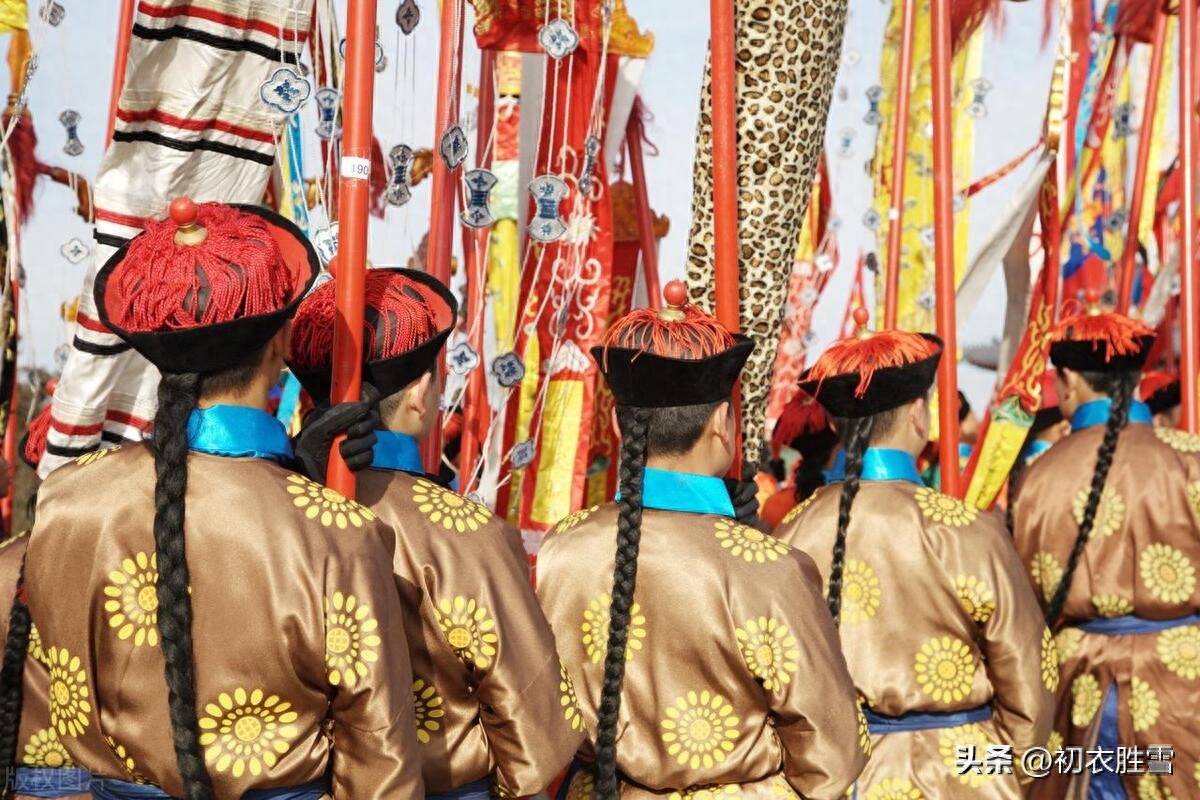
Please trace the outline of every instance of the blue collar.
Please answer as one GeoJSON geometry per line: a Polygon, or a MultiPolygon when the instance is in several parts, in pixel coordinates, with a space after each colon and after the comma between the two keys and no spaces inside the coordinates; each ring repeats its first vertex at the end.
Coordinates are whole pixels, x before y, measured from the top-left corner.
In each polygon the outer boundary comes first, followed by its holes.
{"type": "Polygon", "coordinates": [[[263,410],[246,406],[230,405],[218,405],[207,408],[193,408],[188,420],[187,429],[189,449],[213,455],[238,458],[249,457],[279,461],[293,458],[293,451],[285,429],[277,419],[263,410]]]}
{"type": "MultiPolygon", "coordinates": [[[[644,471],[642,498],[644,508],[700,514],[714,514],[731,518],[736,516],[729,493],[723,480],[717,477],[663,470],[647,467],[644,471]]],[[[616,499],[621,499],[618,491],[616,499]]]]}
{"type": "Polygon", "coordinates": [[[876,481],[906,481],[918,484],[922,483],[915,459],[911,454],[900,450],[877,448],[868,448],[863,455],[861,479],[876,481]]]}
{"type": "MultiPolygon", "coordinates": [[[[1112,402],[1110,398],[1101,398],[1084,404],[1078,407],[1071,418],[1071,431],[1076,431],[1096,426],[1107,424],[1112,402]]],[[[1132,400],[1129,412],[1129,423],[1151,424],[1154,418],[1147,404],[1137,400],[1132,400]]]]}
{"type": "Polygon", "coordinates": [[[386,430],[375,430],[377,440],[373,450],[372,468],[382,469],[420,474],[424,474],[424,466],[419,444],[415,438],[409,435],[386,430]]]}
{"type": "Polygon", "coordinates": [[[1034,459],[1048,450],[1052,447],[1052,443],[1044,440],[1036,439],[1028,445],[1023,454],[1026,465],[1034,459]]]}
{"type": "Polygon", "coordinates": [[[831,468],[827,470],[822,470],[821,473],[827,485],[833,483],[842,481],[845,477],[845,467],[846,453],[844,449],[840,449],[831,468]]]}

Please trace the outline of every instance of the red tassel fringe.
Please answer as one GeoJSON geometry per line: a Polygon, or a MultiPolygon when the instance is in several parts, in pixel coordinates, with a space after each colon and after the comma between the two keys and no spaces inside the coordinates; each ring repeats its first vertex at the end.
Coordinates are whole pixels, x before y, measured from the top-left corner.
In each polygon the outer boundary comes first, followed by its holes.
{"type": "Polygon", "coordinates": [[[1141,345],[1140,338],[1154,335],[1155,331],[1139,321],[1114,312],[1095,314],[1086,312],[1060,320],[1052,336],[1052,342],[1092,342],[1095,348],[1105,344],[1107,362],[1114,356],[1123,356],[1137,353],[1141,345]]]}
{"type": "Polygon", "coordinates": [[[605,345],[637,350],[664,357],[697,360],[711,357],[727,350],[734,344],[733,336],[714,318],[692,305],[685,305],[678,309],[686,315],[682,321],[663,320],[657,312],[649,308],[636,309],[613,324],[606,337],[605,345]]]}
{"type": "Polygon", "coordinates": [[[52,405],[48,402],[41,411],[31,422],[28,428],[23,455],[25,460],[36,467],[46,451],[51,420],[52,405]]]}
{"type": "Polygon", "coordinates": [[[891,330],[877,332],[865,338],[847,338],[834,343],[817,361],[808,374],[808,379],[822,381],[829,378],[847,375],[858,375],[860,379],[855,392],[856,397],[864,396],[877,369],[902,366],[926,359],[937,353],[938,347],[935,343],[915,333],[891,330]]]}
{"type": "MultiPolygon", "coordinates": [[[[44,167],[37,158],[36,151],[38,141],[32,118],[26,111],[21,114],[7,142],[10,155],[10,162],[15,172],[15,184],[14,190],[22,224],[30,219],[34,211],[34,191],[37,178],[44,167]]],[[[12,119],[12,111],[5,111],[0,122],[6,131],[12,119]]]]}
{"type": "Polygon", "coordinates": [[[810,395],[799,390],[796,395],[784,408],[772,434],[772,442],[776,447],[790,443],[803,436],[808,436],[831,428],[830,420],[824,408],[810,395]]]}

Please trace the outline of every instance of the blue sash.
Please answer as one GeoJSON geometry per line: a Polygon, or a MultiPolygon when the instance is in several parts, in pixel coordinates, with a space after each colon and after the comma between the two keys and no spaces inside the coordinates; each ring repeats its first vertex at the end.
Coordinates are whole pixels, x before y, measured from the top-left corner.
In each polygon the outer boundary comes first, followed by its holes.
{"type": "Polygon", "coordinates": [[[1200,624],[1200,611],[1184,617],[1161,620],[1152,620],[1130,615],[1108,618],[1098,618],[1085,621],[1074,626],[1085,632],[1109,636],[1151,634],[1183,626],[1200,624]]]}
{"type": "Polygon", "coordinates": [[[39,768],[19,766],[14,770],[11,787],[12,793],[39,798],[59,798],[88,793],[91,780],[90,773],[85,770],[74,768],[39,768]]]}
{"type": "MultiPolygon", "coordinates": [[[[96,778],[91,785],[92,796],[97,800],[172,800],[171,796],[155,786],[108,778],[96,778]]],[[[318,800],[330,791],[330,780],[326,777],[302,785],[291,787],[276,787],[252,790],[242,795],[242,800],[318,800]]]]}
{"type": "MultiPolygon", "coordinates": [[[[1108,687],[1102,711],[1099,730],[1095,747],[1103,752],[1116,753],[1118,748],[1118,707],[1116,685],[1108,687]]],[[[1102,769],[1092,775],[1088,783],[1088,800],[1128,800],[1128,796],[1123,787],[1121,776],[1113,771],[1102,769]]]]}
{"type": "Polygon", "coordinates": [[[991,719],[993,714],[992,708],[990,704],[975,708],[952,712],[912,712],[896,717],[882,715],[864,707],[863,712],[868,722],[869,732],[874,735],[952,728],[972,723],[982,722],[991,719]]]}
{"type": "Polygon", "coordinates": [[[447,792],[426,794],[426,800],[491,800],[491,782],[489,778],[484,778],[447,792]]]}

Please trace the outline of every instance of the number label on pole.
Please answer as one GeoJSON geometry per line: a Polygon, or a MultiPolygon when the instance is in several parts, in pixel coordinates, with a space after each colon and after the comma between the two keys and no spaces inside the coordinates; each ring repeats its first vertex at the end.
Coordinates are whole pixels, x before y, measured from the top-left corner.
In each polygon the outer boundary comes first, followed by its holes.
{"type": "Polygon", "coordinates": [[[358,180],[369,180],[371,173],[371,163],[369,159],[364,158],[343,156],[341,160],[341,168],[340,173],[343,178],[358,180]]]}

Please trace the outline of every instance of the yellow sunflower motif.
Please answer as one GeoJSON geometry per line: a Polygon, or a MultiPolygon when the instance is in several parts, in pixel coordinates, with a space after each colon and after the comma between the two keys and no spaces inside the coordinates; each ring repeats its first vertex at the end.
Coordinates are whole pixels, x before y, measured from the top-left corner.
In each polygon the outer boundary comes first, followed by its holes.
{"type": "Polygon", "coordinates": [[[105,447],[82,454],[75,459],[75,463],[81,466],[87,466],[95,463],[121,448],[117,447],[105,447]]]}
{"type": "Polygon", "coordinates": [[[1030,574],[1034,584],[1040,587],[1045,600],[1050,600],[1057,588],[1063,576],[1063,567],[1052,554],[1043,551],[1035,553],[1030,563],[1030,574]]]}
{"type": "MultiPolygon", "coordinates": [[[[778,775],[771,779],[770,788],[772,797],[781,797],[790,800],[800,800],[799,796],[787,781],[782,777],[778,775]]],[[[854,789],[852,785],[851,791],[854,789]]]]}
{"type": "Polygon", "coordinates": [[[560,532],[571,530],[588,518],[592,514],[599,509],[599,505],[589,508],[578,510],[570,514],[557,523],[555,527],[555,531],[560,532]]]}
{"type": "Polygon", "coordinates": [[[579,731],[584,730],[584,721],[582,717],[577,695],[570,677],[566,670],[565,666],[560,663],[560,704],[563,710],[564,720],[568,723],[572,730],[579,731]]]}
{"type": "Polygon", "coordinates": [[[776,560],[789,552],[789,547],[777,539],[756,529],[730,520],[721,519],[716,522],[715,534],[721,546],[733,556],[740,558],[749,563],[763,563],[776,560]]]}
{"type": "Polygon", "coordinates": [[[1041,648],[1041,669],[1043,682],[1049,692],[1053,692],[1057,690],[1060,681],[1059,664],[1059,657],[1054,636],[1050,633],[1049,629],[1043,629],[1041,648]]]}
{"type": "Polygon", "coordinates": [[[74,763],[56,731],[52,727],[35,732],[26,744],[22,762],[25,766],[44,768],[73,768],[74,763]]]}
{"type": "Polygon", "coordinates": [[[1077,677],[1073,682],[1071,686],[1072,701],[1071,716],[1072,723],[1077,727],[1085,727],[1089,725],[1100,708],[1102,701],[1102,697],[1098,681],[1094,675],[1084,674],[1077,677]]]}
{"type": "Polygon", "coordinates": [[[478,531],[491,520],[492,514],[484,507],[455,493],[424,479],[418,479],[413,485],[413,500],[420,512],[436,525],[439,525],[446,530],[461,533],[478,531]]]}
{"type": "Polygon", "coordinates": [[[47,664],[47,656],[44,649],[41,637],[40,632],[35,625],[31,623],[29,641],[27,647],[27,653],[37,662],[47,664]]]}
{"type": "Polygon", "coordinates": [[[334,686],[344,685],[351,687],[368,674],[368,665],[378,660],[377,649],[381,643],[377,622],[370,614],[370,610],[353,595],[345,595],[335,591],[332,597],[324,597],[326,632],[326,662],[328,669],[328,680],[334,686]]]}
{"type": "Polygon", "coordinates": [[[780,525],[788,525],[795,521],[804,511],[808,509],[817,498],[815,493],[799,503],[782,518],[780,525]]]}
{"type": "Polygon", "coordinates": [[[844,623],[851,624],[862,623],[872,618],[880,606],[881,596],[880,582],[870,566],[864,562],[853,559],[846,559],[842,581],[842,605],[841,616],[844,623]]]}
{"type": "Polygon", "coordinates": [[[798,668],[798,650],[796,641],[787,627],[773,617],[759,617],[745,621],[744,626],[735,628],[735,634],[742,655],[752,674],[761,681],[764,690],[776,692],[791,681],[791,676],[798,668]]]}
{"type": "Polygon", "coordinates": [[[51,646],[47,653],[49,668],[50,719],[59,736],[81,737],[90,722],[89,716],[92,711],[87,676],[79,657],[71,655],[67,649],[51,646]]]}
{"type": "Polygon", "coordinates": [[[1062,629],[1055,637],[1059,666],[1064,664],[1077,653],[1082,642],[1084,634],[1080,628],[1068,627],[1062,629]]]}
{"type": "Polygon", "coordinates": [[[958,765],[960,763],[959,748],[974,747],[974,759],[983,760],[990,742],[979,724],[968,724],[947,729],[939,737],[939,751],[944,763],[961,783],[973,787],[980,787],[995,777],[983,769],[978,770],[970,769],[961,774],[958,765]]]}
{"type": "Polygon", "coordinates": [[[1133,604],[1127,599],[1115,594],[1104,594],[1092,597],[1092,603],[1099,616],[1109,618],[1127,615],[1133,613],[1133,604]]]}
{"type": "Polygon", "coordinates": [[[915,493],[914,497],[924,517],[936,523],[947,525],[951,527],[964,527],[974,522],[978,514],[976,509],[951,496],[943,494],[927,487],[920,487],[915,493]]]}
{"type": "Polygon", "coordinates": [[[960,701],[971,692],[977,665],[970,648],[966,643],[956,637],[944,636],[930,639],[922,646],[915,659],[915,671],[918,682],[924,692],[937,702],[948,703],[960,701]]]}
{"type": "Polygon", "coordinates": [[[1200,628],[1194,625],[1166,630],[1158,635],[1156,646],[1159,657],[1171,672],[1185,679],[1194,680],[1200,677],[1200,628]]]}
{"type": "Polygon", "coordinates": [[[1162,785],[1159,776],[1147,774],[1141,777],[1138,781],[1138,800],[1175,800],[1175,794],[1167,787],[1162,785]]]}
{"type": "Polygon", "coordinates": [[[229,772],[234,778],[239,778],[248,771],[253,776],[260,776],[265,769],[274,767],[279,757],[287,753],[299,734],[294,724],[299,717],[289,704],[276,695],[267,695],[261,688],[248,691],[240,687],[231,694],[221,692],[216,702],[206,704],[198,725],[201,731],[199,742],[205,749],[206,762],[219,773],[229,772]]]}
{"type": "Polygon", "coordinates": [[[157,612],[158,602],[156,583],[158,575],[156,553],[137,552],[132,557],[123,559],[119,568],[109,573],[109,582],[103,589],[105,611],[108,615],[109,626],[117,632],[118,639],[124,641],[132,639],[134,647],[145,645],[156,647],[158,642],[157,612]]]}
{"type": "Polygon", "coordinates": [[[869,757],[872,753],[873,747],[868,722],[860,704],[857,709],[858,730],[860,749],[869,757]]]}
{"type": "Polygon", "coordinates": [[[1193,772],[1193,776],[1197,783],[1200,784],[1200,762],[1197,762],[1194,768],[1193,772]]]}
{"type": "MultiPolygon", "coordinates": [[[[592,600],[584,611],[583,620],[581,627],[583,643],[588,656],[593,664],[601,664],[607,655],[609,632],[609,611],[612,597],[607,593],[601,593],[597,598],[592,600]]],[[[635,652],[641,650],[646,636],[646,618],[641,612],[640,605],[636,602],[631,605],[627,630],[625,653],[626,662],[631,660],[635,652]]]]}
{"type": "Polygon", "coordinates": [[[1194,435],[1181,430],[1155,426],[1154,431],[1155,435],[1163,442],[1179,452],[1190,453],[1200,453],[1200,436],[1194,435]]]}
{"type": "Polygon", "coordinates": [[[954,578],[954,586],[960,603],[969,616],[978,623],[983,624],[988,622],[995,609],[995,602],[994,595],[990,587],[982,580],[973,575],[959,575],[954,578]]]}
{"type": "Polygon", "coordinates": [[[1200,481],[1195,481],[1187,484],[1186,489],[1187,496],[1195,516],[1200,520],[1200,481]]]}
{"type": "Polygon", "coordinates": [[[723,761],[734,748],[740,733],[738,729],[739,719],[733,715],[733,709],[723,696],[706,690],[700,692],[690,691],[676,699],[666,710],[666,717],[661,722],[663,743],[667,746],[667,753],[680,764],[695,770],[702,766],[707,769],[723,761]]]}
{"type": "Polygon", "coordinates": [[[718,798],[741,798],[740,786],[736,784],[726,784],[701,787],[692,787],[682,792],[673,792],[667,800],[718,800],[718,798]]]}
{"type": "Polygon", "coordinates": [[[1065,741],[1063,735],[1056,731],[1051,731],[1047,739],[1046,748],[1052,755],[1056,754],[1063,749],[1065,741]]]}
{"type": "MultiPolygon", "coordinates": [[[[1112,487],[1105,486],[1102,491],[1092,530],[1092,536],[1100,538],[1108,537],[1120,530],[1123,526],[1126,512],[1126,506],[1124,501],[1112,487]]],[[[1079,490],[1074,497],[1073,504],[1073,516],[1076,523],[1081,525],[1089,494],[1091,489],[1085,488],[1079,490]]]]}
{"type": "Polygon", "coordinates": [[[925,800],[924,795],[909,780],[900,778],[889,778],[882,781],[866,792],[865,800],[925,800]]]}
{"type": "Polygon", "coordinates": [[[146,779],[137,772],[135,761],[129,754],[126,748],[112,737],[105,735],[104,740],[113,754],[121,764],[128,777],[136,783],[142,784],[146,783],[146,779]]]}
{"type": "Polygon", "coordinates": [[[594,800],[595,792],[594,776],[590,769],[580,769],[573,777],[566,796],[566,800],[594,800]]]}
{"type": "Polygon", "coordinates": [[[473,664],[477,669],[487,669],[497,652],[498,635],[495,630],[495,623],[487,609],[478,603],[474,598],[455,596],[454,598],[441,600],[436,607],[436,615],[443,634],[460,659],[465,663],[473,664]]]}
{"type": "Polygon", "coordinates": [[[442,707],[443,699],[437,694],[435,686],[431,683],[427,683],[422,679],[416,679],[413,684],[414,705],[417,729],[417,739],[422,744],[428,744],[431,740],[431,734],[437,733],[441,728],[440,720],[446,715],[442,707]]]}
{"type": "Polygon", "coordinates": [[[1166,603],[1177,604],[1186,602],[1190,599],[1195,589],[1196,581],[1195,568],[1183,552],[1167,544],[1152,544],[1145,548],[1139,558],[1139,568],[1142,580],[1153,596],[1166,603]]]}
{"type": "Polygon", "coordinates": [[[1154,725],[1160,715],[1161,707],[1157,695],[1151,686],[1145,681],[1137,677],[1132,677],[1131,684],[1130,708],[1133,721],[1133,728],[1135,732],[1145,731],[1154,725]]]}
{"type": "Polygon", "coordinates": [[[335,490],[295,474],[287,476],[287,492],[293,496],[292,503],[296,507],[304,510],[305,517],[310,520],[318,519],[323,526],[344,530],[351,526],[358,528],[377,519],[373,511],[345,497],[335,490]]]}

